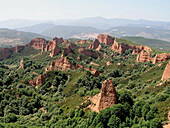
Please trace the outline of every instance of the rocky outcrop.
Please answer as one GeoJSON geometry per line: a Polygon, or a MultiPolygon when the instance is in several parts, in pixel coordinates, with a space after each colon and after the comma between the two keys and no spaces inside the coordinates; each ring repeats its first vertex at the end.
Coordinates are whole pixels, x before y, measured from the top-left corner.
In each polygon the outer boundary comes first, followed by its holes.
{"type": "Polygon", "coordinates": [[[88,49],[80,48],[79,51],[79,53],[86,55],[84,56],[89,56],[94,58],[98,58],[99,57],[99,53],[94,51],[92,51],[88,49]]]}
{"type": "Polygon", "coordinates": [[[64,41],[62,37],[60,38],[55,37],[54,36],[53,41],[57,43],[62,44],[64,41]]]}
{"type": "Polygon", "coordinates": [[[45,39],[41,38],[36,38],[32,40],[31,41],[30,43],[25,46],[28,47],[33,47],[35,49],[41,49],[41,53],[42,52],[46,49],[47,45],[47,41],[45,39]]]}
{"type": "Polygon", "coordinates": [[[148,62],[153,60],[152,56],[151,58],[151,53],[147,52],[146,53],[143,49],[140,54],[138,54],[137,58],[137,62],[148,62]]]}
{"type": "Polygon", "coordinates": [[[39,86],[37,85],[41,85],[41,86],[45,84],[45,79],[48,77],[46,73],[41,75],[40,75],[36,78],[33,80],[29,81],[29,84],[35,87],[39,86]]]}
{"type": "Polygon", "coordinates": [[[13,51],[8,48],[3,48],[1,49],[0,50],[0,60],[3,60],[11,56],[12,52],[13,51]]]}
{"type": "Polygon", "coordinates": [[[53,57],[57,55],[60,51],[60,49],[58,49],[57,44],[55,41],[48,41],[48,44],[47,41],[45,39],[41,38],[36,38],[32,40],[31,41],[30,43],[25,46],[28,47],[32,47],[36,49],[41,49],[41,52],[46,51],[50,51],[50,56],[53,57]]]}
{"type": "Polygon", "coordinates": [[[96,38],[89,47],[88,45],[88,49],[91,49],[99,51],[103,48],[102,47],[100,43],[96,38]]]}
{"type": "Polygon", "coordinates": [[[127,44],[119,43],[118,44],[115,38],[114,43],[111,48],[111,50],[112,50],[121,54],[123,54],[126,50],[130,49],[134,49],[133,50],[132,54],[137,54],[141,52],[143,50],[147,52],[149,52],[153,50],[149,47],[145,46],[139,46],[127,44]]]}
{"type": "Polygon", "coordinates": [[[72,69],[74,69],[79,68],[75,65],[74,65],[65,58],[67,57],[62,57],[62,58],[55,60],[57,61],[52,62],[52,64],[45,69],[46,71],[55,70],[59,70],[66,71],[72,69]]]}
{"type": "Polygon", "coordinates": [[[50,56],[53,57],[57,55],[60,51],[60,50],[57,46],[57,45],[58,44],[53,41],[49,41],[47,45],[47,49],[46,47],[45,51],[50,51],[50,56]]]}
{"type": "Polygon", "coordinates": [[[68,44],[68,46],[64,48],[64,50],[62,56],[63,57],[67,56],[70,52],[71,54],[71,44],[72,43],[68,44]]]}
{"type": "Polygon", "coordinates": [[[162,79],[160,80],[166,80],[170,79],[170,60],[167,64],[162,76],[162,79]]]}
{"type": "Polygon", "coordinates": [[[114,40],[111,36],[103,34],[99,34],[97,37],[97,39],[98,39],[100,43],[105,43],[105,45],[110,45],[114,43],[114,40]]]}
{"type": "Polygon", "coordinates": [[[168,60],[169,58],[170,60],[170,53],[164,53],[156,55],[153,59],[151,56],[151,53],[147,52],[146,53],[143,49],[142,51],[139,55],[138,53],[137,60],[137,62],[147,62],[152,61],[154,65],[155,64],[168,60]]]}
{"type": "Polygon", "coordinates": [[[18,46],[10,48],[13,52],[19,52],[23,50],[24,48],[24,46],[18,46]]]}
{"type": "Polygon", "coordinates": [[[106,107],[110,107],[117,103],[117,98],[116,91],[112,82],[112,80],[108,79],[109,80],[105,80],[102,85],[101,93],[100,93],[96,95],[91,98],[90,99],[91,103],[92,101],[92,105],[89,106],[92,111],[94,111],[98,112],[106,108],[106,107]]]}
{"type": "Polygon", "coordinates": [[[153,61],[153,64],[155,64],[159,63],[163,61],[165,61],[169,59],[170,59],[170,53],[164,53],[156,55],[153,61]]]}
{"type": "Polygon", "coordinates": [[[0,51],[0,60],[2,60],[6,59],[11,56],[14,52],[19,52],[23,50],[24,48],[24,46],[15,46],[17,47],[7,48],[1,48],[0,51]]]}

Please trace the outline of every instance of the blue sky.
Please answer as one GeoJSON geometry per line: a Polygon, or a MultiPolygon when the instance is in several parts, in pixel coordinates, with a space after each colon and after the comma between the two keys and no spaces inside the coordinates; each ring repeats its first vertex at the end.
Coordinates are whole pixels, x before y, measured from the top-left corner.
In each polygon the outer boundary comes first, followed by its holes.
{"type": "Polygon", "coordinates": [[[170,0],[0,0],[0,20],[15,19],[20,18],[24,19],[39,20],[44,20],[65,19],[76,19],[88,17],[99,17],[97,16],[108,18],[112,18],[133,19],[144,19],[151,20],[166,21],[170,21],[170,7],[168,7],[170,4],[170,0]]]}

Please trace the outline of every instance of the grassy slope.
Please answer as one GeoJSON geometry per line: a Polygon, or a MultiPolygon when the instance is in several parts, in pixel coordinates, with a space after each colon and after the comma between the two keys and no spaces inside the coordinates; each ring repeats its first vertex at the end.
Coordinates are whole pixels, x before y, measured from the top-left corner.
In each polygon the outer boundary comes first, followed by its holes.
{"type": "Polygon", "coordinates": [[[125,39],[129,40],[133,42],[135,42],[142,45],[146,45],[150,47],[158,49],[162,48],[163,49],[161,50],[170,51],[170,42],[168,42],[156,39],[152,39],[141,37],[122,37],[125,39]]]}

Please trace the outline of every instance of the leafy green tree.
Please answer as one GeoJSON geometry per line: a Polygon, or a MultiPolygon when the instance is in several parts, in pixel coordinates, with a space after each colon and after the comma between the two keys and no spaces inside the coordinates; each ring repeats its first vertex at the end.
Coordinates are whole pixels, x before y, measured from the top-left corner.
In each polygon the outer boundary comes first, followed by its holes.
{"type": "Polygon", "coordinates": [[[150,128],[162,128],[162,125],[159,119],[155,118],[154,119],[150,121],[150,128]]]}
{"type": "Polygon", "coordinates": [[[116,117],[116,115],[112,115],[109,120],[108,125],[110,128],[119,128],[119,126],[121,122],[120,118],[116,117]]]}
{"type": "Polygon", "coordinates": [[[146,121],[146,116],[149,111],[150,111],[150,107],[149,104],[145,104],[142,108],[142,115],[146,121]]]}
{"type": "Polygon", "coordinates": [[[146,120],[151,120],[155,118],[155,116],[153,112],[151,111],[149,111],[146,116],[146,120]]]}
{"type": "Polygon", "coordinates": [[[69,113],[69,117],[72,118],[75,116],[75,110],[74,109],[70,109],[69,113]]]}

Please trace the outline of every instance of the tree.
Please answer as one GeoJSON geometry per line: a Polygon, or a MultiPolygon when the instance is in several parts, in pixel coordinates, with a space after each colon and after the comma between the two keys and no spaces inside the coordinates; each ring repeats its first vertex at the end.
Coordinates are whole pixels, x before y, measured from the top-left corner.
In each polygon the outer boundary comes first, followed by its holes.
{"type": "Polygon", "coordinates": [[[146,116],[146,120],[151,120],[155,118],[155,116],[153,112],[151,111],[149,111],[146,116]]]}
{"type": "Polygon", "coordinates": [[[72,118],[75,116],[75,110],[74,109],[70,109],[69,113],[69,117],[72,118]]]}
{"type": "Polygon", "coordinates": [[[159,119],[155,118],[154,119],[150,121],[150,128],[162,128],[162,125],[159,119]]]}
{"type": "Polygon", "coordinates": [[[119,128],[119,125],[121,122],[120,118],[116,117],[116,115],[112,115],[109,120],[108,125],[110,128],[119,128]]]}
{"type": "Polygon", "coordinates": [[[149,111],[150,111],[150,107],[149,104],[145,104],[142,108],[142,115],[146,121],[146,116],[149,111]]]}

